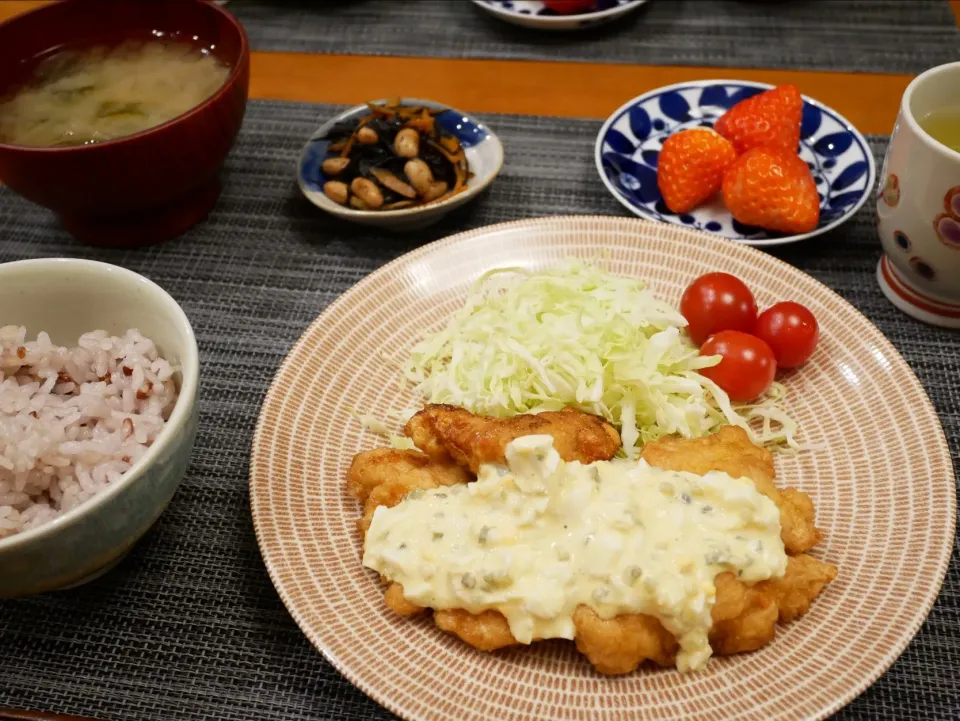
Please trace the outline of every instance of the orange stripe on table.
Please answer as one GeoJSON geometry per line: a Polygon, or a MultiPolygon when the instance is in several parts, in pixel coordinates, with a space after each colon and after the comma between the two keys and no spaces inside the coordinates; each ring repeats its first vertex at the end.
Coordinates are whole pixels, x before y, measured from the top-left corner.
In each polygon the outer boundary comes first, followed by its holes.
{"type": "Polygon", "coordinates": [[[712,78],[731,78],[779,84],[794,83],[802,92],[838,110],[864,133],[890,134],[901,97],[912,76],[894,75],[607,64],[327,55],[253,52],[251,80],[251,97],[310,102],[353,103],[396,95],[433,99],[469,112],[512,113],[566,117],[605,118],[631,97],[663,85],[712,78]]]}

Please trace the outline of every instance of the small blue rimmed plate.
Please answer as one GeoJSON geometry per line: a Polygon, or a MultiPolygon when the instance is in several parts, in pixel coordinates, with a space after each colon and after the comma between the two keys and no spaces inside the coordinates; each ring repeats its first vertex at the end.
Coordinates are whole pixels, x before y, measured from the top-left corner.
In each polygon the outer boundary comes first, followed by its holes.
{"type": "Polygon", "coordinates": [[[624,104],[603,125],[596,140],[595,162],[602,181],[618,201],[638,216],[706,231],[756,246],[772,246],[794,242],[826,232],[851,218],[868,198],[874,185],[876,172],[873,156],[864,137],[839,113],[805,96],[801,129],[800,156],[810,166],[821,200],[820,225],[806,234],[784,235],[741,224],[732,218],[719,196],[687,214],[676,215],[664,206],[657,184],[657,161],[663,141],[675,131],[699,126],[712,127],[715,121],[736,103],[773,87],[762,83],[727,80],[710,80],[677,84],[653,90],[624,104]]]}
{"type": "MultiPolygon", "coordinates": [[[[470,173],[465,190],[441,201],[399,210],[358,210],[338,204],[324,194],[323,187],[327,179],[320,168],[323,160],[328,157],[330,141],[326,138],[332,128],[346,120],[358,119],[370,113],[368,105],[356,106],[327,121],[317,129],[303,147],[297,163],[296,174],[299,187],[307,199],[318,207],[333,215],[359,224],[378,227],[394,231],[410,231],[422,229],[437,222],[448,213],[470,201],[490,185],[499,173],[503,164],[503,147],[496,135],[482,123],[461,112],[430,100],[401,98],[401,105],[445,110],[435,116],[437,122],[444,130],[457,138],[465,153],[470,173]]],[[[384,104],[387,100],[375,100],[372,104],[384,104]]]]}
{"type": "Polygon", "coordinates": [[[511,24],[529,28],[547,30],[569,30],[584,29],[607,23],[616,19],[644,4],[648,0],[597,0],[596,10],[563,15],[552,10],[539,0],[472,0],[476,5],[493,15],[511,24]]]}

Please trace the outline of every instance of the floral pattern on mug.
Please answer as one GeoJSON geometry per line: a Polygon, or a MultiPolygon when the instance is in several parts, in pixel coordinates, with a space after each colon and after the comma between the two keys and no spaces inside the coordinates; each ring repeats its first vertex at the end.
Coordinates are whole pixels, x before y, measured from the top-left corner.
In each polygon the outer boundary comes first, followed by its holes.
{"type": "Polygon", "coordinates": [[[950,248],[960,250],[960,186],[956,186],[947,191],[944,197],[944,207],[946,212],[937,216],[934,221],[934,228],[938,237],[943,244],[950,248]]]}
{"type": "Polygon", "coordinates": [[[881,193],[881,197],[884,203],[890,207],[896,207],[899,202],[900,198],[899,180],[895,174],[891,173],[887,177],[881,193]]]}
{"type": "Polygon", "coordinates": [[[912,243],[907,235],[902,230],[895,230],[893,235],[896,246],[905,252],[909,252],[912,247],[912,243]]]}
{"type": "Polygon", "coordinates": [[[936,274],[933,268],[928,263],[918,256],[914,256],[909,259],[910,266],[917,275],[927,281],[934,281],[936,278],[936,274]]]}
{"type": "Polygon", "coordinates": [[[960,219],[960,186],[956,186],[947,191],[944,197],[944,204],[945,212],[951,215],[955,218],[960,219]]]}

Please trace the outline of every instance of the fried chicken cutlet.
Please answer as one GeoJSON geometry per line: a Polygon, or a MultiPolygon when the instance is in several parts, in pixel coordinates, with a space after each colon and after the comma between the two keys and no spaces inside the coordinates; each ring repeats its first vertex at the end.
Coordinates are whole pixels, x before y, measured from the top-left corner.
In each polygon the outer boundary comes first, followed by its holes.
{"type": "Polygon", "coordinates": [[[423,490],[470,482],[476,478],[466,469],[452,462],[439,462],[418,451],[380,448],[356,454],[347,473],[347,491],[364,505],[364,514],[357,522],[361,533],[365,534],[376,508],[380,506],[392,507],[399,503],[410,491],[423,490]]]}
{"type": "MultiPolygon", "coordinates": [[[[713,625],[710,635],[710,643],[717,655],[729,655],[756,650],[771,642],[775,636],[777,621],[787,623],[803,615],[825,586],[836,577],[837,569],[806,554],[789,558],[787,571],[783,578],[767,581],[748,587],[730,573],[720,574],[716,580],[716,601],[711,613],[713,625]]],[[[580,605],[574,615],[577,647],[600,673],[611,675],[631,673],[647,660],[667,668],[675,664],[678,642],[655,617],[642,614],[623,614],[610,619],[602,619],[588,606],[580,605]]],[[[458,636],[462,640],[483,652],[518,645],[505,617],[494,609],[475,615],[463,609],[434,610],[434,622],[440,629],[458,636]]],[[[406,616],[425,610],[404,599],[402,587],[394,583],[389,588],[385,599],[391,610],[406,616]]]]}
{"type": "Polygon", "coordinates": [[[482,463],[503,463],[506,446],[512,441],[523,436],[544,434],[554,438],[554,447],[564,461],[578,461],[585,464],[613,458],[622,444],[615,428],[600,417],[569,408],[562,411],[520,415],[502,419],[474,414],[463,408],[446,405],[428,405],[407,422],[404,433],[411,438],[417,447],[437,462],[446,463],[453,461],[467,468],[475,474],[482,463]]]}
{"type": "Polygon", "coordinates": [[[774,483],[775,473],[773,459],[769,451],[753,444],[744,430],[735,426],[723,426],[717,433],[697,439],[685,439],[674,437],[665,437],[645,445],[640,456],[653,466],[670,470],[691,472],[700,475],[712,470],[722,471],[734,477],[746,477],[753,481],[758,491],[774,501],[781,512],[782,539],[788,553],[801,553],[814,547],[822,537],[814,525],[814,507],[808,495],[793,488],[778,489],[774,483]]]}
{"type": "MultiPolygon", "coordinates": [[[[702,474],[714,469],[751,479],[759,490],[780,508],[783,542],[790,555],[784,576],[747,586],[730,573],[722,573],[715,579],[716,601],[711,612],[713,623],[708,639],[715,653],[723,655],[755,650],[774,639],[777,621],[788,622],[806,613],[811,602],[836,575],[836,568],[803,553],[821,538],[813,525],[813,507],[806,495],[792,489],[780,490],[773,483],[773,465],[769,454],[750,443],[743,430],[726,427],[712,437],[695,440],[664,439],[646,446],[643,456],[651,465],[702,474]]],[[[548,433],[541,421],[534,432],[525,425],[506,426],[503,421],[475,416],[464,410],[430,405],[409,423],[406,431],[426,453],[381,449],[357,455],[348,474],[348,490],[364,503],[364,517],[358,524],[364,534],[378,505],[395,506],[410,491],[464,483],[474,478],[462,466],[475,470],[483,462],[502,462],[506,444],[525,433],[512,433],[524,426],[528,433],[548,433]]],[[[573,614],[576,646],[602,674],[628,674],[648,659],[664,667],[674,664],[679,644],[655,617],[641,614],[624,614],[604,620],[589,606],[580,605],[573,614]]],[[[484,652],[517,644],[505,617],[494,609],[475,614],[456,608],[433,611],[436,625],[484,652]]],[[[599,460],[584,454],[604,449],[612,455],[603,425],[561,418],[545,426],[557,430],[563,440],[556,443],[569,460],[599,460]]],[[[402,616],[412,615],[425,610],[407,599],[400,584],[387,582],[386,605],[402,616]]],[[[573,416],[570,411],[551,416],[573,416]]]]}
{"type": "Polygon", "coordinates": [[[364,534],[377,506],[394,507],[408,492],[473,481],[481,463],[503,463],[506,444],[519,437],[534,434],[545,434],[554,437],[555,447],[563,460],[587,462],[611,459],[620,448],[619,435],[614,427],[600,418],[574,409],[503,419],[477,415],[458,407],[443,405],[427,405],[408,422],[404,431],[420,450],[376,449],[359,453],[354,457],[347,475],[347,490],[364,505],[364,514],[357,524],[364,534]]]}

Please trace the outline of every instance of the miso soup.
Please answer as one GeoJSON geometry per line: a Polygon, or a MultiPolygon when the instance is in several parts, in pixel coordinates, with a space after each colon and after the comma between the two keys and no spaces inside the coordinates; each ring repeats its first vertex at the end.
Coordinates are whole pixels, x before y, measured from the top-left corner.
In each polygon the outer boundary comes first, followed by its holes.
{"type": "Polygon", "coordinates": [[[171,120],[200,104],[222,87],[230,73],[230,67],[206,50],[183,43],[151,41],[129,41],[115,46],[100,46],[74,51],[60,51],[39,63],[25,83],[11,96],[0,100],[0,142],[16,145],[42,147],[92,144],[131,135],[171,120]]]}

